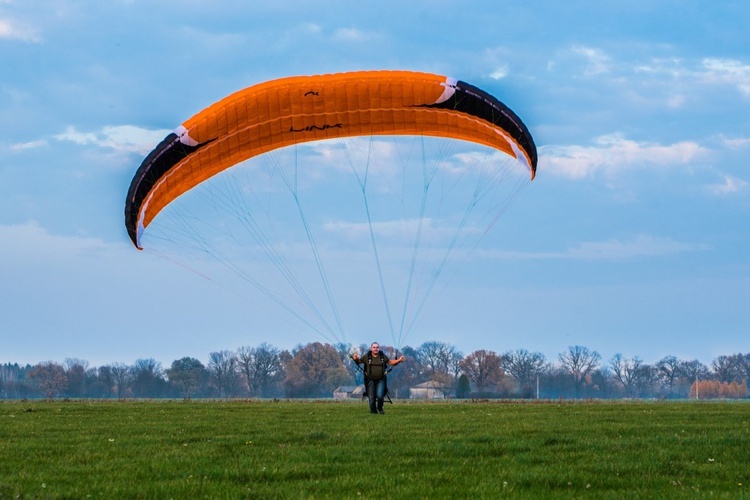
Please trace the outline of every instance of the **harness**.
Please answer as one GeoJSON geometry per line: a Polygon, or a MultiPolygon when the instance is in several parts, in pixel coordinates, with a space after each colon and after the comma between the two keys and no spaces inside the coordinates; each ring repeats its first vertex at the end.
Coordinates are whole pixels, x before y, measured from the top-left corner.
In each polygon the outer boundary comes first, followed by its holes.
{"type": "MultiPolygon", "coordinates": [[[[391,372],[393,368],[386,364],[385,365],[384,356],[382,352],[379,353],[379,358],[386,368],[382,378],[385,384],[385,393],[384,391],[385,400],[392,404],[392,401],[388,393],[387,379],[387,375],[391,372]]],[[[362,371],[364,379],[364,385],[366,389],[368,384],[369,379],[368,374],[370,367],[372,363],[373,356],[371,351],[368,351],[367,356],[367,371],[359,365],[361,364],[355,361],[355,364],[360,371],[362,371]]],[[[362,399],[365,399],[367,396],[367,390],[362,395],[362,399]]],[[[351,355],[350,354],[350,358],[353,359],[351,355]]]]}
{"type": "MultiPolygon", "coordinates": [[[[389,372],[390,372],[392,368],[389,369],[385,362],[384,356],[382,352],[379,352],[378,357],[380,360],[383,367],[383,377],[386,377],[389,372]]],[[[368,368],[364,372],[366,378],[369,378],[368,375],[371,371],[372,363],[373,358],[372,351],[368,351],[367,356],[368,361],[367,364],[368,368]]]]}

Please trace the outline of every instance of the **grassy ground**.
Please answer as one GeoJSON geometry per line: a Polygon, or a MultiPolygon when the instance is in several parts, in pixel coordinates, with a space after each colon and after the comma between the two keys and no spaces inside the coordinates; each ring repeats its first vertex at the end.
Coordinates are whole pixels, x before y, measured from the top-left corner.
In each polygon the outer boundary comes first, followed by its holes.
{"type": "Polygon", "coordinates": [[[0,402],[0,497],[211,498],[266,497],[384,497],[406,498],[583,497],[601,498],[724,497],[750,497],[750,407],[749,403],[659,402],[520,403],[490,402],[395,403],[386,407],[387,415],[370,415],[365,403],[240,401],[202,402],[153,401],[145,402],[14,402],[0,402]]]}

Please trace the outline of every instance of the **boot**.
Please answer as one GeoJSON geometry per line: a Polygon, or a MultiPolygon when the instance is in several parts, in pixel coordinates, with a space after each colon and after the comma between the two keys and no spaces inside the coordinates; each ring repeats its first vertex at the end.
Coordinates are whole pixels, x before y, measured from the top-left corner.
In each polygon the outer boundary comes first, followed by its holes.
{"type": "Polygon", "coordinates": [[[377,403],[377,409],[378,413],[383,414],[385,414],[383,407],[384,400],[382,399],[378,399],[377,403]]]}

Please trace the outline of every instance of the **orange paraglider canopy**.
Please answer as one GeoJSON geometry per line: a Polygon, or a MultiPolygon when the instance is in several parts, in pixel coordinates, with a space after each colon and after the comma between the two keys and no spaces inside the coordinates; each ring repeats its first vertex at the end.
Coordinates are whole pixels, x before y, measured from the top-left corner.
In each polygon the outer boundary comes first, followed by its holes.
{"type": "Polygon", "coordinates": [[[140,235],[158,213],[176,198],[220,172],[247,159],[276,149],[304,142],[343,137],[378,135],[421,135],[452,138],[478,143],[503,151],[527,166],[533,180],[537,161],[536,147],[526,126],[508,107],[484,91],[458,80],[433,74],[405,71],[363,71],[326,75],[283,78],[248,87],[217,102],[186,121],[165,138],[144,160],[132,181],[128,192],[125,210],[126,228],[135,246],[141,248],[140,235]]]}

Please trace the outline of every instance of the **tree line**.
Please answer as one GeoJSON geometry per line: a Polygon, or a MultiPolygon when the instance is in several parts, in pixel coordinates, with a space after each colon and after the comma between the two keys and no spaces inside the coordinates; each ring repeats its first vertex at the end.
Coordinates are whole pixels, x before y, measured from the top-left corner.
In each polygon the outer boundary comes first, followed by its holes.
{"type": "MultiPolygon", "coordinates": [[[[572,346],[549,362],[542,353],[519,349],[499,354],[490,350],[478,350],[466,355],[448,342],[428,341],[415,348],[405,346],[400,352],[407,360],[388,375],[389,394],[397,398],[409,398],[411,388],[430,381],[447,397],[466,398],[591,398],[604,399],[627,398],[748,398],[747,382],[750,377],[750,353],[717,356],[708,366],[697,360],[681,360],[674,356],[666,356],[654,364],[648,364],[638,357],[628,358],[619,353],[605,361],[597,351],[578,345],[572,346]]],[[[115,363],[91,368],[87,361],[74,358],[22,366],[9,363],[0,366],[0,397],[8,399],[43,398],[330,398],[338,387],[362,385],[363,373],[350,358],[351,345],[314,342],[285,351],[267,343],[210,353],[206,364],[192,357],[177,358],[166,368],[153,359],[137,359],[134,364],[115,363]]],[[[397,354],[393,347],[381,346],[391,358],[397,354]]],[[[357,352],[366,352],[368,346],[360,345],[357,352]]]]}

